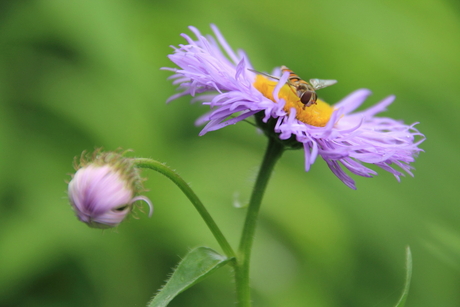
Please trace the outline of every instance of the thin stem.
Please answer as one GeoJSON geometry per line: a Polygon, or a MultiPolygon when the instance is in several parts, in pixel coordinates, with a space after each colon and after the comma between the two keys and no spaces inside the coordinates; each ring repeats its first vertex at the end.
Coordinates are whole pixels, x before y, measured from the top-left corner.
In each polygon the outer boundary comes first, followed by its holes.
{"type": "Polygon", "coordinates": [[[263,196],[273,170],[276,163],[281,156],[284,150],[284,146],[280,143],[270,137],[267,148],[251,197],[247,212],[244,226],[240,242],[237,259],[237,264],[235,268],[235,278],[237,290],[237,294],[239,307],[247,307],[251,306],[250,284],[249,278],[250,258],[252,247],[257,221],[259,211],[263,196]]]}
{"type": "Polygon", "coordinates": [[[226,255],[228,258],[235,257],[235,253],[225,237],[205,207],[197,196],[187,183],[173,170],[164,164],[155,160],[144,158],[134,158],[136,168],[148,168],[156,171],[166,176],[178,186],[192,203],[205,222],[226,255]]]}

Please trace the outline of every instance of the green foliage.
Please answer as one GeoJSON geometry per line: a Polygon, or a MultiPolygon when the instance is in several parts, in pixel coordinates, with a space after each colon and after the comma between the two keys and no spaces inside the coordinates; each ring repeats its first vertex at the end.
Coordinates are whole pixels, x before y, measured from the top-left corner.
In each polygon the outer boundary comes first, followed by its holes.
{"type": "Polygon", "coordinates": [[[199,247],[190,251],[180,262],[172,275],[167,282],[150,303],[148,307],[164,307],[180,293],[206,278],[216,270],[226,264],[231,260],[206,247],[199,247]]]}
{"type": "MultiPolygon", "coordinates": [[[[255,300],[262,306],[380,307],[393,305],[398,299],[404,266],[400,255],[405,246],[411,245],[415,269],[407,307],[460,306],[458,291],[460,268],[458,163],[460,120],[460,88],[458,84],[460,41],[459,5],[451,0],[298,1],[292,3],[270,0],[246,1],[46,0],[2,1],[0,13],[0,306],[66,306],[107,307],[144,306],[175,264],[173,260],[192,246],[208,245],[219,251],[217,244],[188,200],[160,175],[145,171],[147,194],[156,206],[151,220],[139,213],[140,220],[131,219],[114,231],[95,231],[78,222],[67,203],[65,191],[74,156],[96,147],[134,149],[133,156],[152,157],[177,169],[196,191],[234,247],[241,232],[243,213],[232,206],[234,199],[246,204],[267,141],[250,126],[243,123],[198,137],[199,128],[193,126],[195,119],[206,111],[184,98],[167,105],[163,102],[175,91],[160,67],[171,65],[167,58],[171,46],[185,42],[179,33],[188,33],[188,24],[210,34],[209,23],[216,23],[234,49],[243,48],[257,70],[267,71],[283,63],[304,78],[338,79],[338,84],[321,91],[321,98],[333,103],[359,87],[374,91],[366,106],[393,93],[397,98],[385,114],[409,123],[420,122],[419,129],[428,136],[415,167],[415,178],[402,178],[401,184],[384,172],[372,179],[357,178],[358,191],[350,191],[319,161],[305,174],[301,151],[284,153],[264,197],[253,256],[252,279],[255,300]]],[[[178,296],[169,306],[234,306],[234,290],[224,269],[178,296]]]]}

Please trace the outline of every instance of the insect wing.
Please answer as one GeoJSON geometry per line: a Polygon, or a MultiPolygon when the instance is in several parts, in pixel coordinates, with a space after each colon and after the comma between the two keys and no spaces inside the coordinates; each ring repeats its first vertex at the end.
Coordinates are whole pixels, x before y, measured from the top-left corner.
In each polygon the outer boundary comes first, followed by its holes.
{"type": "Polygon", "coordinates": [[[310,79],[310,83],[315,90],[321,89],[332,85],[338,82],[336,81],[338,80],[332,80],[314,79],[310,79]]]}

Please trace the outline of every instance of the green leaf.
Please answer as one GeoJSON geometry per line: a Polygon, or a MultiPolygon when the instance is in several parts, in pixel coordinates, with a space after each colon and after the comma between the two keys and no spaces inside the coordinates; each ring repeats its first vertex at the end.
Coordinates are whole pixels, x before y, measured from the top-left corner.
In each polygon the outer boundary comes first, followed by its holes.
{"type": "Polygon", "coordinates": [[[407,247],[406,250],[406,265],[407,269],[406,274],[406,279],[403,292],[401,297],[399,301],[395,307],[404,307],[408,295],[410,284],[412,273],[412,259],[411,252],[409,247],[407,247]]]}
{"type": "Polygon", "coordinates": [[[204,279],[216,270],[229,262],[232,258],[227,258],[219,254],[215,251],[206,247],[199,247],[190,251],[179,264],[170,278],[161,290],[157,294],[149,304],[148,307],[164,307],[175,297],[180,293],[204,279]]]}

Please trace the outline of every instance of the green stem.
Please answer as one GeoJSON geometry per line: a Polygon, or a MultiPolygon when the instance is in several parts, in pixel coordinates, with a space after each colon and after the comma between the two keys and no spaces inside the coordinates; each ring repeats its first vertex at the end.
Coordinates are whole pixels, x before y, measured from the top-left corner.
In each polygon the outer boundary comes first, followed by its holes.
{"type": "Polygon", "coordinates": [[[144,158],[134,158],[136,168],[148,168],[156,171],[166,176],[178,186],[192,203],[205,222],[226,255],[228,258],[235,257],[235,253],[215,222],[200,200],[187,183],[173,170],[168,167],[164,164],[155,160],[144,158]]]}
{"type": "Polygon", "coordinates": [[[270,137],[267,148],[251,197],[241,238],[237,259],[237,264],[235,268],[235,278],[237,291],[237,295],[239,307],[247,307],[251,306],[250,284],[249,278],[250,258],[260,205],[270,177],[276,163],[281,156],[284,150],[284,146],[280,143],[270,137]]]}

